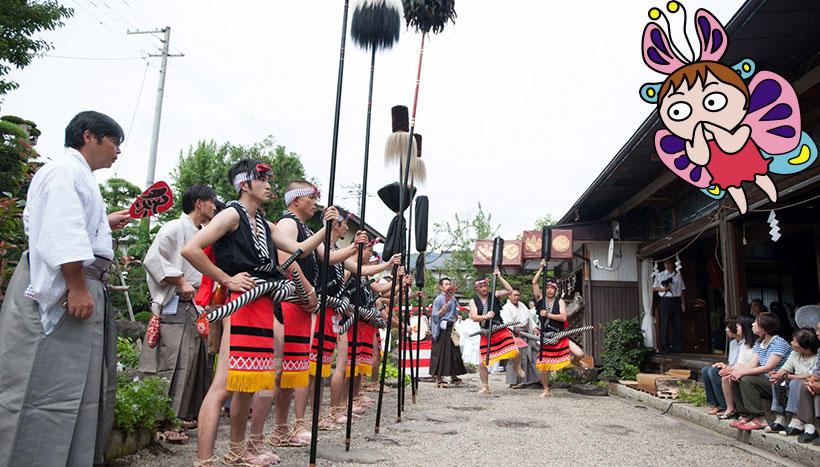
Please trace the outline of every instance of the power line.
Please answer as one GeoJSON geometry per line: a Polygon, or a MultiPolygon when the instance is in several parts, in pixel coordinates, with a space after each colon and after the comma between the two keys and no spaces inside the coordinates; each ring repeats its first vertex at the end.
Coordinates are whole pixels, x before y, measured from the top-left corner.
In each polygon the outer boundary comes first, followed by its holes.
{"type": "Polygon", "coordinates": [[[70,60],[91,61],[120,61],[141,60],[147,58],[147,56],[121,57],[92,57],[70,56],[58,55],[50,54],[43,57],[46,58],[50,58],[70,60]]]}

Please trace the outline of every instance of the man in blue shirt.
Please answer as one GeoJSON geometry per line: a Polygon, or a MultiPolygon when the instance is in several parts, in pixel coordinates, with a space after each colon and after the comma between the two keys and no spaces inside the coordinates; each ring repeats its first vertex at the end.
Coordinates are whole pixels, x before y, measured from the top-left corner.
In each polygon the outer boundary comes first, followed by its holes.
{"type": "Polygon", "coordinates": [[[453,343],[451,336],[454,324],[457,318],[457,301],[447,292],[451,287],[451,280],[445,277],[439,280],[440,293],[433,302],[430,321],[433,341],[431,346],[430,373],[434,377],[437,387],[448,387],[442,377],[450,375],[452,384],[460,384],[461,380],[458,375],[467,374],[464,366],[458,346],[453,343]]]}

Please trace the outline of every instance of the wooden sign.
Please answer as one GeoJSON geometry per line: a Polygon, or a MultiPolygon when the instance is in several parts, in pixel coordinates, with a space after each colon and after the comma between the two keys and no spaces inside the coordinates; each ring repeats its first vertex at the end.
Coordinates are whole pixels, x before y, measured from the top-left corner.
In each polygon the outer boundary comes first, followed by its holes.
{"type": "Polygon", "coordinates": [[[167,183],[163,181],[160,181],[155,183],[136,198],[129,210],[129,213],[132,218],[139,219],[149,217],[158,214],[167,210],[173,206],[174,200],[172,192],[167,183]]]}
{"type": "Polygon", "coordinates": [[[522,259],[537,259],[541,258],[541,250],[542,246],[541,231],[524,231],[523,233],[522,248],[523,250],[522,259]]]}
{"type": "Polygon", "coordinates": [[[492,262],[493,240],[476,240],[474,252],[474,256],[473,267],[492,267],[492,262]]]}
{"type": "Polygon", "coordinates": [[[551,258],[566,259],[571,259],[573,255],[573,241],[572,230],[566,229],[552,229],[551,252],[551,258]]]}
{"type": "Polygon", "coordinates": [[[522,263],[522,240],[505,240],[502,256],[502,267],[520,267],[522,263]]]}

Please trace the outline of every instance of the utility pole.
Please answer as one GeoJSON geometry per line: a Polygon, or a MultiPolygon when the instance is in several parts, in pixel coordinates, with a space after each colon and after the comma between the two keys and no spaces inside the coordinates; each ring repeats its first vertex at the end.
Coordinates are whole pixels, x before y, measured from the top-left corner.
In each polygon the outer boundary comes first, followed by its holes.
{"type": "Polygon", "coordinates": [[[164,38],[160,39],[163,43],[161,55],[151,54],[150,57],[161,57],[161,62],[159,74],[159,79],[155,109],[151,145],[148,164],[146,187],[150,186],[154,183],[154,179],[156,163],[161,116],[167,61],[167,57],[177,57],[184,56],[184,54],[177,54],[169,55],[170,33],[171,29],[169,25],[161,29],[145,31],[136,30],[134,31],[127,31],[127,34],[151,34],[164,33],[164,38]]]}

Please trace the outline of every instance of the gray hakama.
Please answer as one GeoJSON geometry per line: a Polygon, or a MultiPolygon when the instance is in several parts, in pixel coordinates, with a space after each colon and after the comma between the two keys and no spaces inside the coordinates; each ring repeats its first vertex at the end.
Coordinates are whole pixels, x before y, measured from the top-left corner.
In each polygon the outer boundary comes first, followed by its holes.
{"type": "Polygon", "coordinates": [[[462,359],[459,347],[454,344],[451,337],[451,333],[454,326],[453,321],[448,321],[446,329],[439,332],[436,339],[431,343],[430,367],[429,371],[431,376],[438,377],[456,377],[467,373],[465,366],[462,359]]]}
{"type": "Polygon", "coordinates": [[[213,358],[208,356],[207,342],[198,335],[196,328],[197,311],[191,300],[180,300],[176,314],[164,314],[160,316],[160,328],[159,341],[156,347],[150,348],[144,341],[139,363],[139,371],[144,377],[155,376],[166,378],[170,382],[167,395],[172,399],[171,404],[176,416],[183,419],[197,419],[199,409],[212,380],[213,358]]]}
{"type": "Polygon", "coordinates": [[[71,317],[66,312],[50,334],[44,335],[37,303],[23,295],[30,282],[27,255],[24,254],[17,266],[10,282],[0,315],[0,465],[21,466],[85,466],[103,462],[104,450],[113,427],[116,383],[116,332],[104,282],[110,261],[101,257],[84,269],[87,287],[94,301],[93,315],[84,320],[71,317]]]}
{"type": "MultiPolygon", "coordinates": [[[[525,385],[534,384],[540,382],[539,372],[536,366],[536,361],[538,349],[538,344],[522,338],[529,345],[525,348],[519,348],[518,350],[521,357],[521,367],[526,373],[525,378],[519,378],[512,368],[511,360],[507,360],[506,379],[506,383],[512,385],[525,385]]],[[[519,326],[511,329],[519,332],[523,331],[528,332],[528,326],[519,326]]]]}

